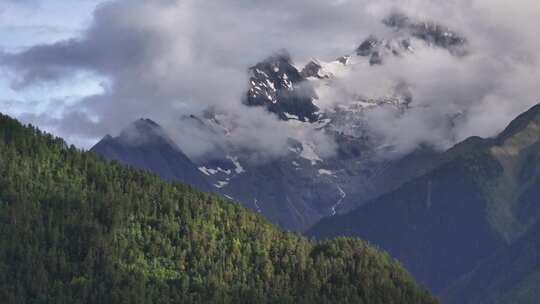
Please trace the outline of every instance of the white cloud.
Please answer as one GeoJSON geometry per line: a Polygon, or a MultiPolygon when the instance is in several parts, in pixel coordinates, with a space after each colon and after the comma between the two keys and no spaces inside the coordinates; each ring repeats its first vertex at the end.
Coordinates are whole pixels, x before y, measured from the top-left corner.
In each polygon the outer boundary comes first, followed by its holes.
{"type": "MultiPolygon", "coordinates": [[[[171,129],[177,127],[179,116],[213,106],[238,117],[237,143],[268,151],[282,150],[287,137],[294,135],[295,131],[278,124],[274,117],[256,109],[247,109],[239,103],[247,86],[246,68],[281,48],[287,48],[297,62],[305,62],[312,57],[331,59],[351,51],[371,33],[383,35],[389,31],[380,24],[382,17],[397,8],[416,18],[431,19],[450,26],[465,34],[470,42],[471,54],[463,59],[432,49],[419,49],[415,55],[387,62],[385,66],[353,73],[340,84],[348,89],[376,95],[390,83],[405,81],[410,84],[414,95],[414,109],[404,116],[397,118],[384,111],[374,112],[370,118],[372,128],[386,137],[389,143],[406,150],[418,143],[425,142],[444,147],[469,135],[493,135],[516,115],[537,101],[540,93],[535,81],[539,75],[540,40],[533,34],[539,26],[539,3],[529,0],[506,1],[500,0],[408,0],[404,1],[390,0],[335,1],[319,0],[232,0],[228,1],[174,0],[135,0],[106,3],[96,11],[93,23],[76,39],[40,45],[23,52],[3,56],[4,65],[18,72],[15,83],[21,91],[29,90],[37,83],[60,83],[84,71],[97,74],[108,80],[101,93],[86,98],[76,105],[65,105],[62,112],[67,119],[41,120],[53,125],[61,133],[86,140],[116,131],[138,117],[149,117],[165,124],[171,129]],[[82,114],[92,117],[83,129],[72,127],[77,121],[70,118],[82,114]],[[461,111],[465,115],[450,129],[447,117],[461,111]]],[[[175,135],[182,146],[194,155],[215,147],[217,139],[191,130],[180,130],[175,135]]],[[[44,19],[56,19],[49,6],[43,1],[44,19]]],[[[61,5],[66,9],[69,2],[56,0],[50,6],[61,5]]]]}

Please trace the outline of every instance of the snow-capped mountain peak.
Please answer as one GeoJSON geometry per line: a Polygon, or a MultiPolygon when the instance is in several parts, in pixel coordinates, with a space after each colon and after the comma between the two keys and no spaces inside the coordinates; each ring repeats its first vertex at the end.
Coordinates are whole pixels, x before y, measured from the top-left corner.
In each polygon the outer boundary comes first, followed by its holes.
{"type": "Polygon", "coordinates": [[[265,106],[269,111],[278,115],[281,120],[288,120],[293,117],[305,121],[315,121],[319,118],[317,114],[318,108],[311,102],[315,97],[314,91],[308,86],[306,86],[305,78],[302,74],[292,63],[291,59],[287,53],[282,52],[277,55],[272,56],[257,64],[249,69],[251,76],[249,80],[250,85],[245,102],[248,106],[265,106]]]}
{"type": "Polygon", "coordinates": [[[393,13],[383,20],[383,23],[397,32],[403,33],[410,36],[423,41],[430,46],[442,48],[450,51],[453,55],[460,56],[465,55],[467,52],[466,48],[467,40],[464,36],[448,27],[432,21],[421,21],[415,20],[401,13],[393,13]]]}
{"type": "MultiPolygon", "coordinates": [[[[397,118],[414,106],[414,96],[410,93],[408,82],[392,79],[380,84],[381,89],[374,93],[366,92],[347,83],[358,72],[367,73],[403,59],[421,48],[442,48],[457,56],[462,53],[456,51],[466,47],[466,40],[456,33],[443,26],[430,22],[418,22],[402,15],[393,14],[382,22],[391,29],[388,36],[369,36],[349,53],[330,61],[312,59],[302,67],[295,66],[287,52],[281,51],[249,68],[249,86],[242,102],[248,106],[264,108],[278,117],[286,130],[287,143],[281,154],[261,161],[256,152],[239,144],[238,138],[243,135],[234,113],[222,113],[212,109],[182,118],[180,125],[187,124],[186,129],[191,130],[195,127],[205,138],[216,139],[212,151],[192,161],[193,176],[202,176],[212,190],[229,198],[233,198],[266,215],[273,221],[289,229],[300,230],[306,229],[322,217],[336,215],[379,195],[389,188],[399,185],[410,174],[401,172],[399,165],[392,167],[392,161],[379,155],[388,155],[393,148],[382,136],[373,130],[368,122],[368,115],[378,109],[384,108],[397,118]],[[390,175],[397,177],[389,181],[384,178],[390,175]]],[[[141,121],[142,128],[154,129],[152,122],[141,121]]],[[[158,156],[161,151],[154,151],[158,156]]]]}

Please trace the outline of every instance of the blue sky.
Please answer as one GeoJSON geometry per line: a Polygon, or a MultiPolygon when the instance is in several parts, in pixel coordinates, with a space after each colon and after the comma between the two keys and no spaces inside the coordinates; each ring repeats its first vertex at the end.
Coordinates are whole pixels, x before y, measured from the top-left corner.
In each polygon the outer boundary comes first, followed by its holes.
{"type": "MultiPolygon", "coordinates": [[[[48,44],[67,39],[79,37],[83,31],[92,21],[93,12],[98,5],[107,0],[1,0],[0,5],[0,50],[7,53],[19,52],[39,44],[48,44]]],[[[85,96],[98,93],[101,89],[100,80],[88,75],[78,75],[74,80],[55,84],[49,84],[42,86],[34,86],[20,90],[11,89],[8,71],[0,69],[0,112],[15,116],[25,113],[39,114],[45,111],[49,112],[54,116],[55,103],[60,104],[75,102],[85,96]]]]}
{"type": "Polygon", "coordinates": [[[91,21],[94,7],[105,0],[79,0],[75,1],[65,0],[4,0],[0,5],[0,36],[2,43],[2,47],[8,50],[15,50],[34,45],[38,43],[46,43],[75,36],[91,21]]]}

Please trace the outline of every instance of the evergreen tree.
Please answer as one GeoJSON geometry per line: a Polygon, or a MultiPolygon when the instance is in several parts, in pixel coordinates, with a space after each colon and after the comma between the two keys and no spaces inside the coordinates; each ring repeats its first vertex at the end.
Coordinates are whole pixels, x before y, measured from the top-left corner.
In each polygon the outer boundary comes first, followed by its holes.
{"type": "Polygon", "coordinates": [[[107,162],[91,153],[81,151],[31,126],[23,126],[7,116],[0,116],[0,298],[3,303],[311,303],[395,303],[428,304],[437,302],[426,290],[418,286],[407,272],[392,258],[357,239],[343,238],[332,241],[316,242],[279,229],[237,204],[195,190],[183,184],[165,182],[150,173],[107,162]]]}

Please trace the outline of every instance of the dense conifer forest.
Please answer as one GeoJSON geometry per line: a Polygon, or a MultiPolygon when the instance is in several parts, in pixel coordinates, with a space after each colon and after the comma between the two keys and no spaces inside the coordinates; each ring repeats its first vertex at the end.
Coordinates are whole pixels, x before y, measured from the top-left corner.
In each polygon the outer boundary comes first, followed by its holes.
{"type": "Polygon", "coordinates": [[[438,302],[423,288],[418,286],[408,272],[387,254],[357,239],[347,238],[318,242],[276,228],[260,216],[232,202],[199,192],[183,184],[165,182],[153,174],[102,160],[92,153],[81,151],[59,139],[30,126],[25,126],[6,116],[0,116],[0,298],[2,303],[314,303],[425,304],[438,302]]]}

